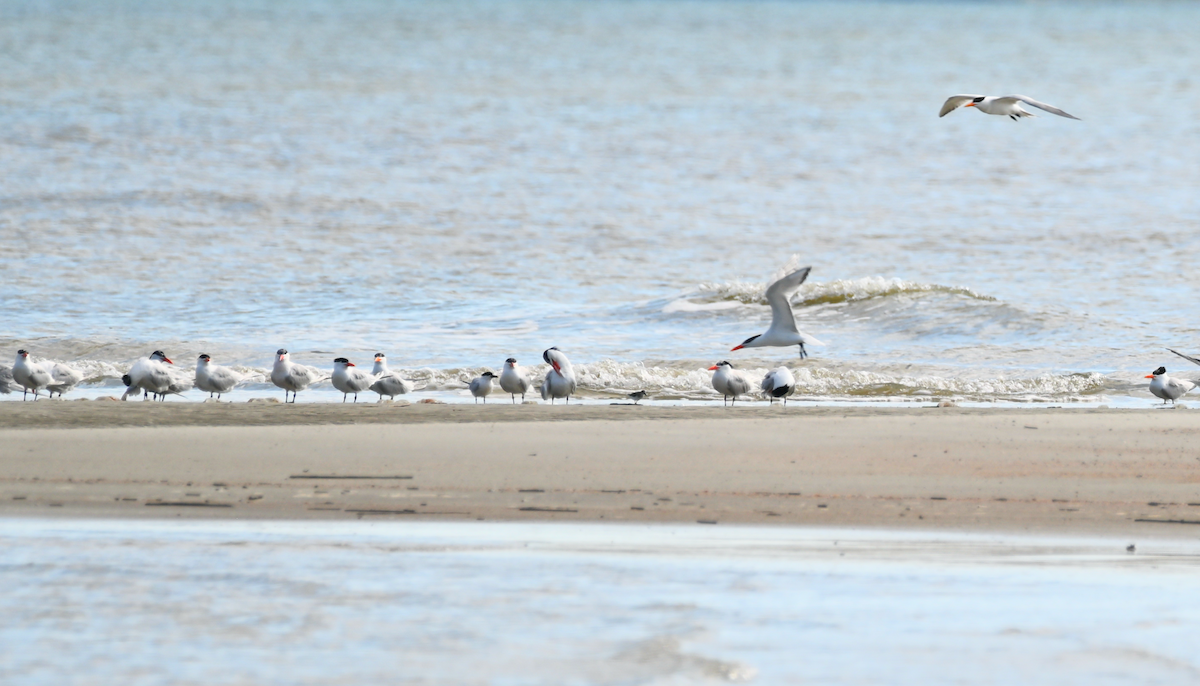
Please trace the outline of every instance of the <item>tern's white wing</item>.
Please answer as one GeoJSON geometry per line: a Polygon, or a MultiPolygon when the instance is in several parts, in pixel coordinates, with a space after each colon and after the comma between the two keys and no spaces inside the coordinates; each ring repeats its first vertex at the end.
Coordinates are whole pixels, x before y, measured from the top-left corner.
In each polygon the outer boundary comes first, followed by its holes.
{"type": "Polygon", "coordinates": [[[943,117],[954,110],[959,108],[977,98],[985,96],[975,95],[967,95],[955,95],[948,98],[943,105],[939,113],[939,117],[943,117]]]}
{"type": "Polygon", "coordinates": [[[812,267],[806,267],[781,278],[771,284],[766,291],[766,298],[772,310],[772,322],[768,331],[774,331],[798,333],[789,299],[791,295],[806,279],[812,267]]]}
{"type": "Polygon", "coordinates": [[[1021,95],[1013,95],[995,99],[999,102],[1014,103],[1019,101],[1051,113],[1067,118],[1079,120],[1080,119],[1060,109],[1025,96],[1021,95]]]}
{"type": "Polygon", "coordinates": [[[1168,348],[1169,351],[1195,364],[1200,365],[1200,358],[1192,357],[1168,348]]]}

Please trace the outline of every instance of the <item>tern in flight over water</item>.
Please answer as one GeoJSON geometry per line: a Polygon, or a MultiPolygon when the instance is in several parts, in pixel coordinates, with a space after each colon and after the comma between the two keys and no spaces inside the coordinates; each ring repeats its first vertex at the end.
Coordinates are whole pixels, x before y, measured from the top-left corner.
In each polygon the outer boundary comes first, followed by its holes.
{"type": "Polygon", "coordinates": [[[792,310],[789,298],[807,278],[812,267],[806,267],[780,278],[767,288],[765,296],[772,310],[772,323],[765,333],[748,338],[730,351],[735,351],[743,348],[764,347],[781,347],[798,345],[801,359],[807,357],[806,344],[824,345],[822,342],[798,330],[792,310]]]}
{"type": "Polygon", "coordinates": [[[1022,95],[1001,96],[969,95],[955,95],[948,98],[943,105],[939,113],[939,117],[944,117],[949,113],[961,107],[973,107],[981,112],[993,115],[1008,116],[1015,121],[1025,117],[1036,116],[1021,107],[1023,103],[1063,117],[1079,120],[1079,118],[1060,109],[1022,95]]]}

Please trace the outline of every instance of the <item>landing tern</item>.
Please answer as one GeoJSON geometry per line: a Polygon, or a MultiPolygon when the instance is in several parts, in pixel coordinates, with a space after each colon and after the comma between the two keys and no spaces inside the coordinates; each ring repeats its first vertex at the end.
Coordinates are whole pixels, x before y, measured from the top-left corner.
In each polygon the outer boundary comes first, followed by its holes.
{"type": "Polygon", "coordinates": [[[807,278],[812,267],[806,267],[780,278],[767,288],[765,295],[772,311],[772,323],[765,333],[748,338],[741,344],[734,347],[731,351],[747,348],[762,347],[780,347],[798,345],[801,359],[808,357],[805,344],[824,345],[819,340],[798,330],[790,303],[789,298],[807,278]]]}
{"type": "Polygon", "coordinates": [[[1021,107],[1023,103],[1063,117],[1078,120],[1080,119],[1060,109],[1022,95],[1001,96],[967,95],[954,95],[946,100],[939,113],[939,117],[944,117],[949,113],[961,107],[973,107],[983,113],[993,115],[1008,116],[1015,121],[1025,117],[1036,116],[1021,107]]]}

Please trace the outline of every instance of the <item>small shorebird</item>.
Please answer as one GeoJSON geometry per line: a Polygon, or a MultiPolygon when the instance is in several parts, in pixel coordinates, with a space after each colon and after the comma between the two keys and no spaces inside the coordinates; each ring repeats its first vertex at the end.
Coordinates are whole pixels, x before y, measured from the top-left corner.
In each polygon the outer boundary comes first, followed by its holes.
{"type": "Polygon", "coordinates": [[[165,400],[165,396],[169,393],[180,393],[187,388],[173,380],[168,365],[174,364],[162,351],[156,350],[146,358],[141,358],[133,365],[128,373],[122,376],[122,380],[128,388],[122,397],[123,401],[141,389],[144,401],[148,396],[153,395],[153,400],[165,400]]]}
{"type": "Polygon", "coordinates": [[[762,347],[780,347],[798,345],[801,359],[807,357],[805,344],[823,345],[820,341],[798,330],[789,299],[790,295],[795,292],[806,279],[812,267],[805,267],[774,282],[767,288],[765,296],[772,310],[772,323],[765,333],[748,338],[741,344],[734,347],[731,351],[747,348],[762,347]]]}
{"type": "Polygon", "coordinates": [[[794,391],[796,383],[794,377],[788,368],[782,366],[767,373],[760,384],[761,390],[769,397],[772,405],[775,399],[781,398],[786,406],[787,397],[794,391]]]}
{"type": "Polygon", "coordinates": [[[345,402],[348,395],[353,394],[355,404],[357,400],[357,395],[369,389],[374,381],[374,377],[363,370],[358,369],[346,358],[340,357],[333,360],[334,365],[331,380],[333,386],[344,394],[343,402],[345,402]]]}
{"type": "Polygon", "coordinates": [[[707,369],[715,372],[712,378],[712,386],[723,395],[723,400],[727,403],[731,400],[734,405],[738,396],[750,393],[750,382],[741,371],[736,370],[730,362],[722,361],[707,369]]]}
{"type": "Polygon", "coordinates": [[[287,350],[282,348],[277,351],[271,374],[271,380],[276,386],[285,390],[285,403],[287,403],[288,391],[292,393],[292,403],[295,403],[295,397],[297,392],[305,389],[319,378],[319,372],[311,367],[291,362],[290,355],[287,350]]]}
{"type": "Polygon", "coordinates": [[[395,396],[409,393],[413,388],[413,383],[398,376],[388,368],[385,354],[376,352],[372,373],[376,378],[369,389],[380,394],[380,401],[385,394],[394,400],[395,396]]]}
{"type": "Polygon", "coordinates": [[[1036,116],[1021,107],[1023,103],[1063,117],[1079,120],[1080,119],[1058,108],[1022,95],[1001,96],[969,95],[954,95],[946,100],[939,113],[939,117],[944,117],[949,113],[961,107],[973,107],[983,113],[993,115],[1008,116],[1015,121],[1021,118],[1036,116]]]}
{"type": "Polygon", "coordinates": [[[493,380],[497,377],[490,371],[486,371],[480,376],[472,380],[469,385],[470,392],[474,396],[476,404],[482,397],[486,405],[486,397],[490,394],[493,389],[493,380]]]}
{"type": "Polygon", "coordinates": [[[48,387],[53,380],[52,375],[45,368],[29,359],[29,353],[22,348],[17,354],[11,372],[16,383],[23,387],[23,400],[27,400],[26,395],[32,390],[36,403],[40,391],[48,387]]]}
{"type": "Polygon", "coordinates": [[[629,398],[634,401],[634,404],[638,404],[642,399],[646,398],[648,394],[645,390],[641,390],[628,394],[629,398]]]}
{"type": "Polygon", "coordinates": [[[530,380],[527,374],[517,363],[515,358],[510,357],[505,360],[505,364],[499,379],[499,383],[502,390],[510,393],[514,405],[516,394],[520,394],[523,400],[531,384],[530,380]]]}
{"type": "Polygon", "coordinates": [[[1149,387],[1151,393],[1164,401],[1164,405],[1169,400],[1174,404],[1177,399],[1196,387],[1196,383],[1188,380],[1172,378],[1167,375],[1165,367],[1160,367],[1151,374],[1144,377],[1152,380],[1149,387]]]}
{"type": "Polygon", "coordinates": [[[553,368],[547,372],[541,387],[541,395],[544,400],[549,400],[553,403],[555,398],[565,398],[569,404],[569,397],[575,392],[577,385],[572,365],[566,356],[556,347],[552,347],[543,352],[543,359],[553,368]]]}
{"type": "Polygon", "coordinates": [[[202,353],[198,359],[195,376],[195,386],[201,390],[210,393],[210,398],[215,394],[218,401],[223,394],[230,391],[243,377],[229,368],[211,363],[211,356],[202,353]]]}

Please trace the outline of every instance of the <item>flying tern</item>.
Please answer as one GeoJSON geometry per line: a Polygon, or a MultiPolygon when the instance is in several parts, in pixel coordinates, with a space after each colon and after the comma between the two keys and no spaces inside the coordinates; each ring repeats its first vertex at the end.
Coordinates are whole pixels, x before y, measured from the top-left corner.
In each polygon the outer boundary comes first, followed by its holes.
{"type": "Polygon", "coordinates": [[[1063,117],[1079,120],[1079,118],[1060,109],[1022,95],[1003,96],[967,95],[954,95],[947,99],[940,110],[939,117],[944,117],[949,113],[961,107],[973,107],[984,113],[993,115],[1008,116],[1015,121],[1025,117],[1036,116],[1021,107],[1023,103],[1063,117]]]}
{"type": "Polygon", "coordinates": [[[798,345],[801,359],[807,357],[806,344],[823,345],[820,341],[798,330],[792,310],[789,298],[807,278],[812,267],[806,267],[780,278],[767,288],[765,296],[772,310],[772,320],[769,328],[765,333],[748,338],[741,344],[734,347],[731,351],[747,348],[762,347],[778,347],[798,345]]]}

